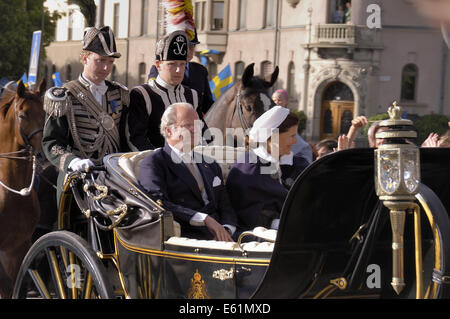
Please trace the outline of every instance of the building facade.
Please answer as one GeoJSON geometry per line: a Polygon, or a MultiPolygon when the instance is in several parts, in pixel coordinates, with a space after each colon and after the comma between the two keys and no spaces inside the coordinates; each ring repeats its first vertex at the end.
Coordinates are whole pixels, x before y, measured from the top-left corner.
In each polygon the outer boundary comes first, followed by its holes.
{"type": "MultiPolygon", "coordinates": [[[[214,76],[227,65],[231,66],[235,81],[239,80],[246,65],[255,62],[255,74],[269,76],[277,65],[281,71],[275,87],[286,89],[290,95],[290,108],[304,111],[308,117],[306,130],[303,134],[308,141],[314,142],[327,137],[334,137],[347,131],[352,118],[359,115],[369,116],[386,111],[393,101],[397,101],[410,114],[421,115],[435,113],[450,115],[450,88],[448,50],[439,31],[417,12],[411,1],[404,0],[193,0],[194,16],[200,42],[196,49],[196,59],[207,64],[210,76],[214,76]],[[339,5],[351,7],[351,12],[340,21],[341,15],[335,13],[339,5]],[[213,54],[201,54],[207,50],[215,50],[213,54]]],[[[164,34],[163,15],[160,0],[96,0],[98,25],[111,25],[115,31],[119,51],[123,56],[118,60],[111,78],[132,87],[146,81],[148,72],[154,61],[154,50],[157,39],[164,34]]],[[[64,82],[75,78],[82,69],[78,60],[84,20],[77,6],[61,4],[56,9],[67,13],[58,23],[55,41],[47,49],[46,73],[48,77],[55,71],[59,71],[64,82]]],[[[50,9],[52,1],[47,1],[50,9]]]]}

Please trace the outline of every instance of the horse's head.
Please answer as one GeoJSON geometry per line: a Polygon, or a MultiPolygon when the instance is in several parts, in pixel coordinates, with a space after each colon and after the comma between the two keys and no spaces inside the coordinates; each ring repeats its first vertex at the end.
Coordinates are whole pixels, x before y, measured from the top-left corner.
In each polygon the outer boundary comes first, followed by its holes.
{"type": "Polygon", "coordinates": [[[246,128],[250,128],[255,120],[266,111],[275,105],[268,93],[268,89],[273,86],[277,79],[279,71],[277,66],[270,77],[270,81],[254,76],[254,62],[253,64],[248,65],[244,71],[241,84],[236,86],[235,90],[237,90],[237,104],[242,111],[243,120],[242,127],[246,128]]]}
{"type": "Polygon", "coordinates": [[[42,149],[42,143],[43,129],[45,121],[45,112],[43,109],[43,99],[42,97],[45,92],[46,86],[45,78],[35,91],[31,91],[26,88],[24,84],[20,81],[15,92],[11,92],[10,95],[9,104],[5,103],[2,111],[5,120],[9,120],[11,123],[15,123],[13,130],[14,131],[15,139],[20,146],[24,148],[30,148],[36,153],[40,153],[42,149]]]}

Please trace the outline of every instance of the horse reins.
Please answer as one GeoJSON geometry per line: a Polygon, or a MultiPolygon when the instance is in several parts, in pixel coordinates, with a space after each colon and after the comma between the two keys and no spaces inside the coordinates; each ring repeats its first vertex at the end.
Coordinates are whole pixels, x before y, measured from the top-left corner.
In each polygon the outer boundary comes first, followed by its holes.
{"type": "Polygon", "coordinates": [[[13,152],[4,153],[0,153],[0,158],[32,161],[33,163],[32,170],[33,170],[31,182],[27,188],[23,188],[19,191],[11,188],[6,185],[0,181],[0,185],[6,189],[14,193],[18,194],[22,196],[28,196],[31,192],[34,182],[36,170],[36,158],[35,154],[33,147],[30,142],[33,136],[43,131],[42,127],[33,131],[27,136],[20,125],[19,119],[17,113],[17,102],[14,98],[14,106],[15,120],[20,133],[24,143],[25,143],[25,149],[13,152]],[[12,156],[15,154],[20,154],[22,153],[27,153],[29,156],[12,156]]]}

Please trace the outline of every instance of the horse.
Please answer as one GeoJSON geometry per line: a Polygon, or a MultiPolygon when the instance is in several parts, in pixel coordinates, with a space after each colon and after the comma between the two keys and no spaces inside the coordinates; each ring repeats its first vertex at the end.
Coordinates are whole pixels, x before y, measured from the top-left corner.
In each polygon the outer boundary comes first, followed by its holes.
{"type": "Polygon", "coordinates": [[[209,129],[214,128],[220,130],[224,141],[217,140],[218,136],[213,133],[214,139],[214,144],[227,145],[225,144],[243,145],[243,140],[239,141],[240,137],[244,138],[245,135],[239,134],[242,133],[246,134],[258,117],[273,106],[275,105],[268,92],[268,89],[273,86],[278,77],[279,71],[278,65],[270,77],[270,82],[254,75],[254,62],[245,68],[241,80],[228,89],[211,107],[205,115],[204,120],[209,129]],[[232,135],[233,139],[227,138],[227,132],[232,135]],[[228,131],[227,128],[236,129],[234,131],[228,131]]]}
{"type": "Polygon", "coordinates": [[[22,261],[31,244],[31,238],[40,215],[38,196],[33,188],[36,164],[36,155],[42,151],[41,145],[43,129],[45,121],[45,114],[42,97],[46,88],[46,83],[44,79],[35,91],[28,90],[20,80],[16,91],[5,90],[0,100],[0,156],[0,285],[0,298],[10,298],[16,277],[22,261]]]}

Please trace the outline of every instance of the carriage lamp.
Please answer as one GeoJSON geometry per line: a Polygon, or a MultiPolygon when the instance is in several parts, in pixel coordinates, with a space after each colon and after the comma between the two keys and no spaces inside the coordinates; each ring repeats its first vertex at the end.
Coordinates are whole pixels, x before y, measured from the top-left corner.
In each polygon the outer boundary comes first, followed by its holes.
{"type": "Polygon", "coordinates": [[[393,268],[392,280],[391,284],[396,293],[400,294],[405,285],[404,278],[404,246],[404,230],[406,210],[414,206],[415,196],[418,191],[418,187],[420,183],[420,167],[419,150],[417,146],[408,140],[417,138],[417,134],[414,129],[412,121],[405,119],[401,119],[402,109],[395,101],[392,106],[388,109],[389,119],[381,122],[379,126],[388,128],[381,132],[376,133],[376,138],[384,139],[385,142],[375,150],[375,187],[377,195],[382,202],[390,211],[390,219],[393,237],[392,242],[393,268]]]}

